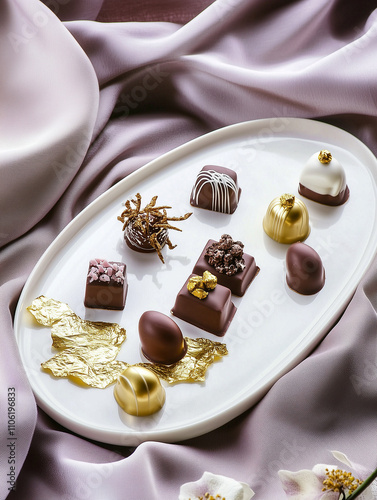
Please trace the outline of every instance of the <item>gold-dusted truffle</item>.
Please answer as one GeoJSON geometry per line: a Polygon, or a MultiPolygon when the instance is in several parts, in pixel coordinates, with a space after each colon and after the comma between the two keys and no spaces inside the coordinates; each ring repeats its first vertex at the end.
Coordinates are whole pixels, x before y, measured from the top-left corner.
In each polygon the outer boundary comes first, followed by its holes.
{"type": "Polygon", "coordinates": [[[204,299],[208,296],[208,292],[212,290],[216,287],[217,283],[217,278],[207,270],[205,270],[202,276],[195,275],[190,277],[187,284],[187,288],[190,293],[196,297],[200,299],[204,299]]]}
{"type": "Polygon", "coordinates": [[[284,194],[274,199],[269,205],[263,220],[263,228],[267,235],[279,243],[290,244],[299,241],[304,241],[309,235],[310,231],[308,210],[304,203],[293,195],[289,194],[284,194]]]}
{"type": "Polygon", "coordinates": [[[157,375],[152,371],[140,366],[131,366],[125,369],[118,378],[117,382],[114,388],[114,397],[121,408],[127,413],[134,416],[147,416],[157,412],[163,407],[166,398],[165,391],[157,375]]]}

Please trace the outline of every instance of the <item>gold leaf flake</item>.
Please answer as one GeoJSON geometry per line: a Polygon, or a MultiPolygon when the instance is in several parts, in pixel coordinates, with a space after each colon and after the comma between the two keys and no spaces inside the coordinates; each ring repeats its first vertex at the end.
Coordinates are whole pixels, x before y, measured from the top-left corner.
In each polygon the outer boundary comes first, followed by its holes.
{"type": "Polygon", "coordinates": [[[185,337],[187,345],[187,353],[181,360],[176,363],[171,365],[154,364],[146,363],[140,364],[137,366],[143,366],[153,371],[161,378],[171,384],[179,382],[202,382],[205,380],[206,372],[210,365],[229,353],[225,344],[218,342],[214,342],[208,339],[202,338],[193,339],[185,337]]]}

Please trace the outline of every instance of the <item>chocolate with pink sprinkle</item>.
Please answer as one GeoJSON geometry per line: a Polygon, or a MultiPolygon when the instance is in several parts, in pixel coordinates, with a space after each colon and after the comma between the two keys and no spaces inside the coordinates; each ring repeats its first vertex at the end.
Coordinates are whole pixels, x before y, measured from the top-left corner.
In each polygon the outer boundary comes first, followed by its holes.
{"type": "Polygon", "coordinates": [[[124,309],[127,290],[126,265],[121,262],[108,261],[104,259],[95,258],[90,260],[87,276],[86,285],[86,290],[84,303],[86,307],[94,308],[113,309],[124,309]]]}

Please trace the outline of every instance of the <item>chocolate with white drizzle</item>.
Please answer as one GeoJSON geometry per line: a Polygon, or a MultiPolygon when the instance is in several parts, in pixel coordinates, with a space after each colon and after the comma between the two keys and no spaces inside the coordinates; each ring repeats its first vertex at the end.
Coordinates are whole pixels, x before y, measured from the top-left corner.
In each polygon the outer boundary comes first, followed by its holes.
{"type": "Polygon", "coordinates": [[[236,209],[238,205],[241,190],[238,186],[237,175],[234,171],[225,167],[209,165],[205,165],[197,176],[196,181],[191,193],[190,202],[191,205],[197,207],[223,213],[232,214],[236,209]]]}

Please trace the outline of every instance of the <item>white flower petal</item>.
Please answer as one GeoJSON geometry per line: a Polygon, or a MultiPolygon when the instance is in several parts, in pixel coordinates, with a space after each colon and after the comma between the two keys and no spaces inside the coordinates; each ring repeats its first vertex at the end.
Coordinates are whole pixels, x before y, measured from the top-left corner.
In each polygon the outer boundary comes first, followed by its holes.
{"type": "Polygon", "coordinates": [[[353,467],[353,465],[345,454],[341,452],[337,451],[333,450],[335,451],[331,451],[331,452],[334,457],[335,458],[342,463],[343,463],[349,466],[349,467],[353,467]]]}
{"type": "Polygon", "coordinates": [[[312,470],[304,469],[296,472],[284,470],[279,470],[278,473],[279,477],[282,482],[283,488],[288,497],[294,499],[302,498],[306,495],[313,495],[322,489],[322,483],[312,470]]]}
{"type": "Polygon", "coordinates": [[[356,477],[362,480],[364,480],[370,475],[372,471],[368,469],[363,466],[353,462],[349,460],[347,456],[343,453],[338,451],[332,451],[331,453],[333,454],[334,458],[348,466],[356,477]]]}
{"type": "Polygon", "coordinates": [[[254,495],[254,493],[246,483],[239,482],[231,478],[220,475],[216,475],[209,472],[204,472],[202,477],[197,481],[183,484],[180,489],[179,500],[194,500],[208,493],[214,496],[218,494],[224,497],[228,500],[250,500],[254,495]]]}

